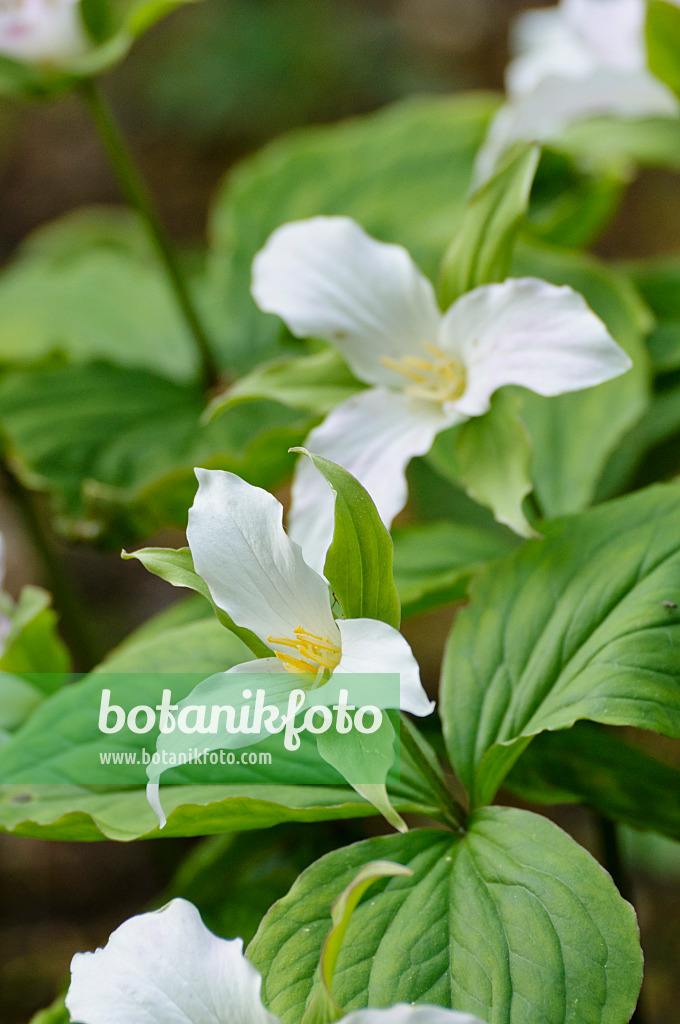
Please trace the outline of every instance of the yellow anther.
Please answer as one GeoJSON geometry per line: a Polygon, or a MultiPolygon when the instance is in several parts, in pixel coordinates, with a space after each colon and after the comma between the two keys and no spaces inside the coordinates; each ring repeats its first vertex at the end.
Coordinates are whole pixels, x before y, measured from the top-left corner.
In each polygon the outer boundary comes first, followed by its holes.
{"type": "Polygon", "coordinates": [[[297,651],[300,656],[299,658],[284,652],[274,651],[277,658],[283,663],[286,670],[292,673],[317,676],[319,672],[332,672],[339,662],[341,655],[340,648],[328,638],[324,638],[308,631],[300,625],[294,629],[294,638],[285,637],[267,636],[267,642],[282,647],[287,647],[297,651]]]}
{"type": "Polygon", "coordinates": [[[412,382],[404,387],[404,391],[414,397],[436,402],[456,401],[463,394],[466,384],[466,377],[464,368],[447,354],[432,344],[425,342],[422,347],[433,357],[429,359],[415,356],[404,356],[399,359],[381,357],[381,363],[412,382]]]}

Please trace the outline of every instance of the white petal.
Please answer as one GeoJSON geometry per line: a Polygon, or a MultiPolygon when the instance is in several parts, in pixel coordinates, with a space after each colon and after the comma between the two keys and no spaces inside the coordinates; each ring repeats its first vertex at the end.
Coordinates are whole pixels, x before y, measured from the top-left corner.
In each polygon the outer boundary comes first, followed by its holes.
{"type": "MultiPolygon", "coordinates": [[[[346,468],[369,493],[383,522],[388,526],[407,501],[406,468],[412,457],[427,453],[436,434],[460,418],[454,413],[447,416],[439,405],[415,400],[395,391],[373,388],[350,398],[335,408],[320,425],[311,432],[304,444],[310,452],[324,457],[346,468]]],[[[306,561],[321,572],[334,530],[334,496],[329,486],[307,457],[303,456],[297,462],[292,491],[292,503],[288,518],[289,533],[302,547],[306,561]]]]}
{"type": "Polygon", "coordinates": [[[50,62],[59,63],[77,56],[85,51],[88,46],[82,24],[77,0],[22,0],[21,3],[4,5],[4,9],[0,10],[0,53],[15,59],[32,63],[50,62]]]}
{"type": "MultiPolygon", "coordinates": [[[[339,675],[343,673],[398,673],[400,677],[400,689],[399,708],[417,716],[428,716],[434,709],[435,703],[429,700],[420,680],[419,667],[408,643],[399,631],[381,621],[369,619],[338,620],[342,643],[342,654],[340,662],[333,674],[333,681],[337,684],[339,675]]],[[[365,703],[376,703],[369,699],[365,703]]]]}
{"type": "Polygon", "coordinates": [[[624,70],[636,70],[644,67],[646,60],[644,30],[646,11],[646,0],[562,0],[561,8],[565,22],[604,64],[624,70]]]}
{"type": "Polygon", "coordinates": [[[242,954],[242,940],[224,940],[213,935],[204,925],[197,909],[185,899],[175,899],[160,910],[130,918],[114,931],[105,947],[93,953],[76,954],[71,965],[71,983],[65,1001],[72,1020],[81,1024],[234,1024],[277,1024],[277,1019],[265,1010],[260,998],[261,976],[242,954]]]}
{"type": "Polygon", "coordinates": [[[418,1005],[401,1003],[386,1009],[365,1009],[353,1012],[342,1018],[342,1024],[485,1024],[480,1019],[471,1015],[433,1005],[418,1005]]]}
{"type": "Polygon", "coordinates": [[[190,510],[187,536],[196,570],[207,583],[215,603],[232,617],[237,624],[253,631],[265,642],[270,635],[291,637],[294,629],[301,625],[310,632],[335,640],[337,632],[332,615],[327,583],[304,562],[299,546],[286,535],[282,523],[282,506],[270,493],[246,483],[237,476],[228,472],[196,469],[199,488],[194,504],[190,510]]]}
{"type": "Polygon", "coordinates": [[[454,404],[456,409],[469,416],[482,415],[489,407],[491,395],[501,386],[511,384],[524,386],[542,395],[550,396],[588,388],[622,374],[632,366],[629,356],[613,341],[601,320],[590,310],[583,297],[568,287],[558,287],[530,277],[478,288],[459,299],[446,314],[440,344],[442,348],[458,353],[467,371],[466,392],[454,404]]]}
{"type": "Polygon", "coordinates": [[[278,315],[295,335],[305,338],[320,337],[333,343],[347,360],[357,376],[368,383],[399,384],[404,381],[380,361],[386,357],[397,359],[410,353],[422,343],[435,341],[441,316],[432,286],[402,247],[376,241],[351,219],[343,217],[318,217],[288,224],[275,231],[254,261],[252,293],[261,309],[278,315]]]}

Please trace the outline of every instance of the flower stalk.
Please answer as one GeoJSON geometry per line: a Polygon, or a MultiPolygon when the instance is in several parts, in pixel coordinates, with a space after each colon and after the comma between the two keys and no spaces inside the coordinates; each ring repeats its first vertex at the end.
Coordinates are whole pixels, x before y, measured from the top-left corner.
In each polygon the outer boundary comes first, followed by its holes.
{"type": "Polygon", "coordinates": [[[138,213],[146,225],[180,312],[191,336],[199,359],[201,384],[207,391],[218,383],[219,373],[207,335],[175,253],[154,206],[145,183],[142,178],[110,108],[95,81],[87,78],[80,84],[80,92],[87,106],[121,191],[128,204],[138,213]]]}

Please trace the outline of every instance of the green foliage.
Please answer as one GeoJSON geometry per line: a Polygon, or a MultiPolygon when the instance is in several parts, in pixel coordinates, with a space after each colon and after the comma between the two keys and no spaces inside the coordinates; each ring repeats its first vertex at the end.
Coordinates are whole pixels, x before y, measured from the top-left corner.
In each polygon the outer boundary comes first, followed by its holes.
{"type": "Polygon", "coordinates": [[[677,532],[680,492],[678,485],[661,485],[546,526],[546,539],[532,542],[481,573],[472,585],[470,606],[459,615],[450,636],[442,676],[441,711],[449,756],[475,806],[488,802],[532,737],[543,731],[565,729],[581,718],[617,725],[632,725],[680,737],[680,691],[676,650],[680,625],[679,605],[680,537],[677,532]]]}
{"type": "Polygon", "coordinates": [[[675,4],[662,0],[649,0],[647,11],[646,34],[649,66],[654,75],[671,88],[676,95],[680,96],[680,12],[675,4]]]}
{"type": "MultiPolygon", "coordinates": [[[[283,223],[322,214],[351,216],[376,238],[404,245],[425,272],[435,279],[443,253],[461,227],[472,177],[472,165],[498,100],[482,93],[445,98],[409,100],[371,115],[329,127],[292,134],[264,148],[258,155],[242,163],[228,179],[213,208],[212,293],[221,298],[213,311],[213,332],[232,357],[232,365],[241,373],[282,352],[281,326],[277,319],[258,310],[249,295],[252,260],[274,229],[283,223]]],[[[590,238],[612,209],[602,202],[600,181],[588,180],[572,163],[561,161],[557,183],[548,164],[536,187],[537,201],[529,219],[533,230],[556,241],[576,229],[575,206],[590,238]]],[[[299,354],[300,344],[284,336],[284,346],[299,354]]]]}
{"type": "Polygon", "coordinates": [[[507,390],[494,396],[490,411],[483,416],[474,418],[461,425],[455,435],[455,461],[458,471],[457,475],[470,497],[492,509],[497,520],[513,529],[520,536],[533,536],[535,531],[523,511],[524,498],[532,491],[531,467],[532,453],[530,438],[520,419],[521,399],[514,393],[507,390]]]}
{"type": "Polygon", "coordinates": [[[145,371],[98,362],[8,374],[0,380],[0,427],[14,471],[26,486],[49,492],[60,530],[77,538],[123,544],[172,524],[183,528],[195,490],[194,466],[235,471],[252,483],[272,487],[289,473],[290,460],[286,449],[303,438],[304,430],[289,411],[280,406],[255,403],[234,410],[211,425],[199,424],[204,398],[198,387],[184,386],[145,371]]]}
{"type": "Polygon", "coordinates": [[[186,547],[180,549],[158,548],[147,548],[131,553],[123,552],[123,559],[138,559],[148,570],[176,587],[185,587],[194,591],[204,597],[210,604],[220,622],[240,639],[257,657],[268,657],[272,652],[251,631],[238,626],[225,611],[214,603],[208,586],[195,570],[190,549],[186,547]]]}
{"type": "Polygon", "coordinates": [[[345,1011],[400,1002],[437,1003],[473,1013],[484,1020],[512,1024],[557,1024],[590,1019],[607,1024],[620,1024],[631,1016],[641,979],[641,959],[634,913],[618,894],[610,878],[589,855],[549,821],[524,811],[501,807],[481,810],[470,819],[466,835],[422,830],[363,842],[327,855],[310,868],[269,912],[247,952],[264,977],[263,997],[270,1010],[288,1024],[299,1021],[319,979],[315,970],[328,924],[328,907],[364,864],[384,858],[411,868],[413,878],[395,878],[375,884],[354,912],[338,960],[333,996],[345,1011]]]}
{"type": "Polygon", "coordinates": [[[400,603],[393,577],[393,545],[389,532],[381,521],[371,497],[357,480],[343,468],[321,457],[309,453],[304,449],[296,449],[311,459],[314,466],[328,482],[335,495],[335,521],[333,538],[327,553],[324,571],[342,608],[345,618],[375,618],[398,628],[400,619],[400,603]]]}
{"type": "Polygon", "coordinates": [[[246,943],[251,940],[267,910],[288,891],[300,873],[316,859],[336,847],[342,835],[348,839],[359,830],[349,822],[343,829],[337,822],[333,827],[320,822],[313,828],[298,824],[278,826],[270,830],[264,843],[262,836],[252,832],[221,835],[207,838],[192,850],[182,862],[169,888],[160,902],[176,897],[188,899],[197,906],[207,927],[224,938],[243,938],[246,943]]]}
{"type": "Polygon", "coordinates": [[[610,819],[640,830],[653,830],[676,840],[680,840],[680,769],[651,755],[611,730],[591,722],[579,722],[569,730],[542,734],[534,739],[506,780],[507,787],[524,799],[546,804],[580,802],[589,805],[610,819]]]}
{"type": "Polygon", "coordinates": [[[537,146],[525,146],[506,160],[500,170],[470,198],[454,238],[445,255],[440,273],[439,294],[441,305],[445,310],[460,296],[482,285],[505,280],[509,271],[517,235],[525,220],[529,205],[529,199],[541,152],[537,146]]]}
{"type": "Polygon", "coordinates": [[[80,363],[102,358],[126,367],[149,370],[181,383],[192,379],[198,370],[191,340],[178,314],[175,300],[147,240],[145,229],[133,214],[113,209],[79,210],[34,232],[22,245],[11,264],[0,273],[0,366],[29,366],[54,355],[80,363]]]}
{"type": "Polygon", "coordinates": [[[403,618],[418,614],[463,598],[473,575],[487,561],[507,553],[517,542],[514,534],[499,527],[462,523],[458,521],[437,521],[430,523],[414,524],[394,529],[394,577],[401,603],[403,618]]]}
{"type": "Polygon", "coordinates": [[[298,409],[318,415],[328,412],[341,402],[355,394],[364,387],[353,375],[338,353],[329,348],[309,355],[277,360],[257,367],[251,372],[242,377],[212,401],[206,412],[207,417],[216,416],[235,404],[258,399],[268,399],[298,409]]]}
{"type": "Polygon", "coordinates": [[[649,359],[642,339],[652,324],[649,312],[628,280],[610,268],[590,257],[546,247],[519,245],[512,271],[517,276],[537,276],[557,285],[568,285],[581,294],[606,325],[612,336],[633,360],[633,368],[620,377],[594,388],[550,398],[526,391],[520,416],[528,429],[534,454],[531,473],[539,505],[544,516],[549,518],[586,508],[593,500],[599,480],[618,443],[641,418],[649,401],[649,359]]]}
{"type": "MultiPolygon", "coordinates": [[[[248,649],[212,617],[177,624],[177,617],[164,612],[165,629],[145,627],[114,651],[96,671],[43,702],[30,718],[0,750],[0,829],[22,835],[65,840],[86,841],[107,838],[126,841],[158,833],[156,817],[147,802],[138,767],[130,769],[128,785],[106,785],[106,771],[99,770],[97,750],[102,746],[97,728],[101,691],[108,678],[116,681],[115,697],[124,707],[155,702],[158,692],[157,673],[173,673],[173,696],[181,696],[180,686],[188,692],[197,680],[249,659],[248,649]]],[[[311,757],[304,745],[299,755],[277,751],[277,785],[271,784],[271,771],[258,766],[230,769],[229,784],[224,784],[223,770],[199,785],[190,766],[174,780],[184,784],[165,787],[163,801],[169,820],[162,837],[201,835],[268,827],[284,822],[307,822],[367,816],[376,813],[370,803],[357,796],[329,766],[327,776],[320,777],[316,745],[311,757]],[[305,784],[299,784],[306,771],[305,784]]],[[[399,811],[417,810],[426,814],[433,810],[406,771],[390,789],[399,811]]],[[[136,749],[149,748],[154,741],[149,734],[138,735],[136,749]]],[[[105,749],[117,750],[114,735],[105,749]]]]}

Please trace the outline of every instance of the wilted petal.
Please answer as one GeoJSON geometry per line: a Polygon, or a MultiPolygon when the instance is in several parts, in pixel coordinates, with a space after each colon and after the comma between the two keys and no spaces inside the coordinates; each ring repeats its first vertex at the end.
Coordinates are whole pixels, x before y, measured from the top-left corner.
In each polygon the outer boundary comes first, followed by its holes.
{"type": "Polygon", "coordinates": [[[230,615],[237,624],[253,631],[265,642],[270,635],[290,637],[300,624],[309,631],[332,640],[338,635],[331,612],[328,588],[324,580],[305,563],[299,546],[287,536],[282,524],[282,507],[275,497],[262,489],[249,485],[236,475],[227,472],[196,469],[199,489],[189,515],[187,535],[196,570],[208,585],[215,603],[230,615]]]}
{"type": "Polygon", "coordinates": [[[131,918],[114,931],[105,947],[93,953],[76,954],[71,965],[71,982],[66,998],[66,1005],[72,1020],[78,1024],[235,1024],[277,1024],[277,1019],[265,1010],[260,998],[261,978],[257,970],[243,957],[241,940],[225,940],[217,937],[206,928],[197,909],[185,899],[175,899],[160,910],[131,918]]]}
{"type": "MultiPolygon", "coordinates": [[[[338,621],[342,642],[342,654],[340,662],[333,675],[336,685],[339,674],[346,673],[364,674],[369,673],[397,673],[400,677],[399,708],[417,716],[428,716],[434,709],[435,703],[429,700],[420,680],[419,667],[408,643],[401,633],[386,623],[370,619],[349,619],[338,621]]],[[[366,702],[371,703],[369,693],[366,702]]]]}
{"type": "Polygon", "coordinates": [[[365,1009],[353,1012],[342,1018],[342,1024],[485,1024],[480,1019],[471,1015],[432,1005],[419,1005],[400,1003],[386,1009],[365,1009]]]}
{"type": "Polygon", "coordinates": [[[331,341],[347,360],[357,376],[368,383],[400,384],[404,381],[381,361],[386,358],[398,359],[413,352],[423,342],[435,343],[441,316],[432,287],[403,247],[376,241],[351,219],[343,217],[318,217],[286,224],[275,231],[254,261],[252,293],[261,309],[278,315],[295,335],[305,338],[318,337],[331,341]]]}
{"type": "Polygon", "coordinates": [[[480,415],[489,409],[490,398],[499,387],[511,384],[524,386],[542,395],[551,396],[592,387],[621,374],[632,366],[629,358],[610,336],[604,324],[592,311],[580,295],[568,287],[558,287],[530,277],[482,287],[463,296],[451,308],[444,318],[441,348],[458,354],[466,369],[467,381],[464,395],[454,403],[456,409],[468,416],[480,415]]]}
{"type": "MultiPolygon", "coordinates": [[[[305,446],[311,453],[322,456],[347,469],[369,493],[383,522],[388,526],[407,501],[406,468],[412,457],[427,453],[436,434],[457,420],[456,414],[446,415],[439,404],[416,400],[395,391],[374,387],[351,398],[336,407],[305,441],[305,446]]],[[[301,457],[297,464],[293,483],[292,504],[288,519],[289,534],[302,545],[306,561],[320,572],[334,532],[334,496],[329,486],[307,457],[301,457]]]]}

